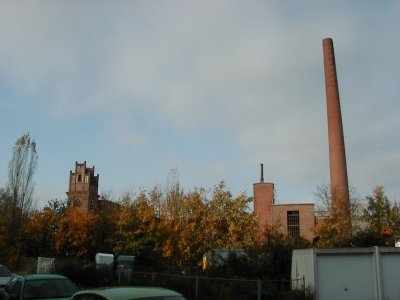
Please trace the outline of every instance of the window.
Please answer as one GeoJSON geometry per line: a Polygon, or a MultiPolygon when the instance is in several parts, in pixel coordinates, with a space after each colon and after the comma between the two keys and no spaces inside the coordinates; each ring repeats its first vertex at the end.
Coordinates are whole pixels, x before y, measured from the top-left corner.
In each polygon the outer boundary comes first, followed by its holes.
{"type": "Polygon", "coordinates": [[[78,176],[78,182],[82,182],[82,177],[80,173],[78,176]]]}
{"type": "Polygon", "coordinates": [[[36,280],[26,280],[25,283],[23,297],[25,299],[44,299],[65,298],[69,298],[78,291],[77,286],[68,279],[38,279],[36,280]]]}
{"type": "Polygon", "coordinates": [[[299,214],[299,211],[287,211],[287,222],[288,234],[293,237],[297,237],[300,236],[299,214]]]}
{"type": "Polygon", "coordinates": [[[13,278],[7,285],[5,288],[5,291],[9,294],[13,294],[17,295],[16,298],[17,299],[19,298],[20,292],[21,291],[22,283],[21,279],[17,278],[13,278]]]}

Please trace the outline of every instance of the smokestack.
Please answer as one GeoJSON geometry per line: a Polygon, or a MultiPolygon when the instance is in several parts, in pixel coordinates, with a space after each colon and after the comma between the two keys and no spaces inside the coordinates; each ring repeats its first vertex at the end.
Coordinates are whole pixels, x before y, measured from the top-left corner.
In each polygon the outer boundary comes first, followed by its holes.
{"type": "Polygon", "coordinates": [[[333,42],[331,38],[325,38],[323,41],[323,51],[325,76],[326,96],[327,108],[328,130],[329,150],[330,172],[330,179],[332,202],[332,207],[335,209],[340,209],[341,212],[349,212],[349,192],[345,150],[343,130],[338,86],[334,53],[333,42]]]}
{"type": "Polygon", "coordinates": [[[261,170],[260,183],[263,183],[264,181],[263,169],[263,165],[261,162],[260,167],[261,165],[261,170]]]}

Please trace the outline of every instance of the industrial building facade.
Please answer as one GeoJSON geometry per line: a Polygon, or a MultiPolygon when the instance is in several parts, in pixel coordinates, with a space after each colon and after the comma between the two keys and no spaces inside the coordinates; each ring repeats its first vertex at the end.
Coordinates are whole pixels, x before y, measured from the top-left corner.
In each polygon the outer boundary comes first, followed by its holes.
{"type": "Polygon", "coordinates": [[[263,165],[261,165],[261,177],[260,182],[253,184],[253,190],[254,212],[258,217],[259,230],[262,237],[264,236],[267,229],[273,227],[279,230],[284,234],[294,237],[301,237],[311,241],[314,236],[315,222],[314,203],[303,203],[281,204],[275,203],[274,190],[274,184],[264,182],[263,177],[263,165]]]}

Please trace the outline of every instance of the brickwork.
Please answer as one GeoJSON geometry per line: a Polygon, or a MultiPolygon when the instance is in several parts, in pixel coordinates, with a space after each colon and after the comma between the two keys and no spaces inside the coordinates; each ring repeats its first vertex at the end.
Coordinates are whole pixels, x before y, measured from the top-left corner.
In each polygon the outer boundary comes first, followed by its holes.
{"type": "Polygon", "coordinates": [[[272,213],[273,223],[278,225],[284,234],[288,234],[288,227],[287,216],[289,212],[297,211],[299,214],[299,229],[300,236],[306,239],[311,241],[314,237],[315,220],[314,213],[314,203],[300,203],[298,204],[276,204],[272,205],[272,213]]]}
{"type": "Polygon", "coordinates": [[[344,139],[340,104],[339,93],[336,70],[336,66],[332,39],[326,37],[323,42],[324,67],[325,75],[326,97],[327,108],[328,130],[329,150],[331,191],[332,197],[332,205],[334,209],[339,209],[344,212],[349,210],[349,193],[347,171],[344,139]]]}
{"type": "Polygon", "coordinates": [[[314,203],[284,204],[275,204],[274,193],[274,183],[264,183],[263,166],[261,163],[261,172],[260,183],[253,183],[253,198],[254,212],[258,218],[258,223],[260,234],[261,242],[264,241],[265,233],[266,229],[274,226],[281,229],[284,234],[289,234],[288,225],[288,212],[294,212],[299,216],[295,218],[298,220],[298,228],[296,228],[299,236],[311,241],[314,236],[315,221],[314,210],[314,203]]]}
{"type": "Polygon", "coordinates": [[[274,201],[274,187],[273,183],[266,183],[260,182],[262,183],[257,183],[253,184],[254,212],[258,215],[259,221],[259,225],[260,231],[265,230],[266,226],[272,226],[272,210],[271,206],[274,201]]]}
{"type": "Polygon", "coordinates": [[[68,201],[70,205],[78,205],[87,210],[89,210],[97,208],[97,202],[99,197],[98,192],[99,175],[94,175],[95,169],[94,167],[90,168],[86,167],[86,162],[82,163],[76,162],[75,168],[75,172],[70,171],[69,182],[69,189],[67,195],[68,201]]]}

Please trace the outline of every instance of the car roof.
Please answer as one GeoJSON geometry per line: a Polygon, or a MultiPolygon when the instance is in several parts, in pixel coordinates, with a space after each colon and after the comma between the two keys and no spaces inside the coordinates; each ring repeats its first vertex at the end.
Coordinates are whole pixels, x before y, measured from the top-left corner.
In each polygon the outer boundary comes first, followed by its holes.
{"type": "Polygon", "coordinates": [[[181,296],[181,294],[177,292],[168,289],[156,287],[115,287],[111,288],[98,288],[89,290],[85,290],[78,292],[74,295],[85,294],[90,294],[99,295],[104,297],[110,300],[126,300],[144,298],[148,297],[169,296],[181,296]]]}
{"type": "Polygon", "coordinates": [[[0,268],[4,270],[2,271],[6,271],[7,273],[11,273],[10,272],[6,266],[1,264],[0,263],[0,268]]]}
{"type": "Polygon", "coordinates": [[[62,275],[58,274],[29,274],[27,275],[20,275],[20,276],[25,278],[25,280],[36,280],[59,279],[66,279],[66,277],[62,275]]]}

